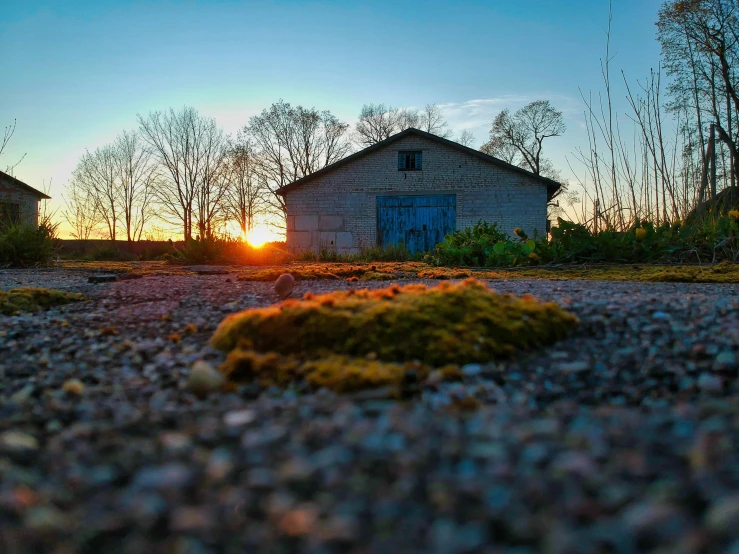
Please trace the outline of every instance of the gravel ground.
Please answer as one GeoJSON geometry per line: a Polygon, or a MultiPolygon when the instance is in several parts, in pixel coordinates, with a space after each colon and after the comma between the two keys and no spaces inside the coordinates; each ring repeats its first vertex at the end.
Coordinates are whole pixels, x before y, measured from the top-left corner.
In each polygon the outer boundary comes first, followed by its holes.
{"type": "MultiPolygon", "coordinates": [[[[508,363],[464,367],[464,383],[429,384],[418,399],[400,403],[371,394],[348,397],[328,393],[302,394],[244,385],[237,393],[198,400],[186,388],[189,367],[200,358],[217,365],[223,356],[206,346],[209,336],[227,312],[277,302],[270,283],[237,282],[234,275],[168,275],[93,285],[81,271],[5,271],[0,272],[0,288],[42,286],[86,293],[91,301],[39,314],[0,318],[0,553],[334,553],[526,553],[739,552],[739,311],[739,285],[705,285],[513,280],[491,282],[493,289],[559,302],[582,320],[579,330],[566,341],[508,363]],[[460,412],[454,398],[477,397],[483,406],[474,412],[460,412]],[[85,383],[79,397],[62,388],[73,377],[85,383]]],[[[384,286],[388,283],[298,282],[296,294],[347,287],[384,286]]]]}

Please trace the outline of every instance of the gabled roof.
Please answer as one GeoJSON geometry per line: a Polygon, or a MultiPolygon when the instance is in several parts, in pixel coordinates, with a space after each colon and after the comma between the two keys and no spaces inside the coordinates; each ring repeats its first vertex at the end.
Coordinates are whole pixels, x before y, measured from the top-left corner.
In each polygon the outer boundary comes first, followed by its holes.
{"type": "Polygon", "coordinates": [[[326,167],[280,188],[275,192],[283,196],[288,192],[313,180],[373,152],[383,148],[405,137],[413,135],[427,139],[468,154],[489,163],[526,176],[534,179],[547,186],[548,198],[551,199],[553,195],[562,185],[558,182],[535,174],[529,171],[479,151],[450,140],[432,134],[415,128],[409,128],[386,139],[348,156],[326,167]]]}
{"type": "Polygon", "coordinates": [[[42,192],[37,190],[23,182],[8,174],[0,170],[0,181],[4,180],[8,181],[12,184],[17,186],[22,189],[36,196],[40,199],[51,199],[51,197],[42,192]]]}

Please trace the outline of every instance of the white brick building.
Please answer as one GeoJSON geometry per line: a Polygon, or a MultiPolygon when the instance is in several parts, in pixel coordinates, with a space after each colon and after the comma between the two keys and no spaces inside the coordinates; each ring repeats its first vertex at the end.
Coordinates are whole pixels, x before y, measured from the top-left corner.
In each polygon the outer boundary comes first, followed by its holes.
{"type": "Polygon", "coordinates": [[[332,248],[342,253],[356,252],[367,246],[403,242],[413,250],[432,249],[450,230],[472,226],[481,220],[497,224],[510,235],[519,226],[530,234],[536,229],[541,235],[546,232],[547,202],[559,188],[559,184],[462,145],[416,129],[408,129],[358,152],[304,178],[287,185],[277,192],[284,197],[287,208],[287,247],[292,252],[332,248]]]}
{"type": "Polygon", "coordinates": [[[38,226],[39,202],[43,199],[51,199],[48,195],[31,187],[25,183],[4,172],[0,171],[0,225],[21,223],[31,226],[38,226]]]}

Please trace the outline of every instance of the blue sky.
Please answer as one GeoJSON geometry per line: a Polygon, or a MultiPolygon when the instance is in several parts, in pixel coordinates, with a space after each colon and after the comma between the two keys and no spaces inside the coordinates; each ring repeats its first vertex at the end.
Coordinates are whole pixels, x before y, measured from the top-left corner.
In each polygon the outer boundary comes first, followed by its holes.
{"type": "MultiPolygon", "coordinates": [[[[344,120],[353,123],[363,103],[380,102],[409,108],[437,102],[457,133],[469,128],[475,135],[477,146],[486,140],[493,116],[504,107],[515,109],[532,100],[546,98],[565,113],[568,130],[564,138],[551,140],[545,150],[566,177],[572,177],[565,157],[586,141],[582,127],[582,103],[578,90],[601,89],[599,59],[604,55],[608,0],[385,1],[261,2],[216,1],[4,0],[0,25],[0,127],[17,120],[17,132],[0,160],[2,168],[27,153],[14,175],[38,188],[51,184],[50,193],[58,200],[80,154],[113,139],[122,129],[136,127],[136,114],[188,104],[211,116],[230,133],[235,133],[254,114],[278,100],[330,110],[344,120]]],[[[615,3],[612,40],[614,79],[619,82],[622,68],[630,78],[643,77],[660,62],[654,24],[661,0],[619,0],[615,3]]],[[[621,86],[616,86],[616,108],[628,111],[621,86]]]]}

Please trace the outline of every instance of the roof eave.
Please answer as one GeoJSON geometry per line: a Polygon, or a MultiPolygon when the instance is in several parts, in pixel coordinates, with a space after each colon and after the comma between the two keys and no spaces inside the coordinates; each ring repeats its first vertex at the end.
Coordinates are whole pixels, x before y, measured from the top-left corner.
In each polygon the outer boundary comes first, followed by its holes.
{"type": "Polygon", "coordinates": [[[14,177],[0,170],[0,177],[4,177],[10,180],[15,184],[23,188],[28,192],[35,195],[37,198],[50,200],[52,198],[44,193],[36,189],[14,177]]]}

